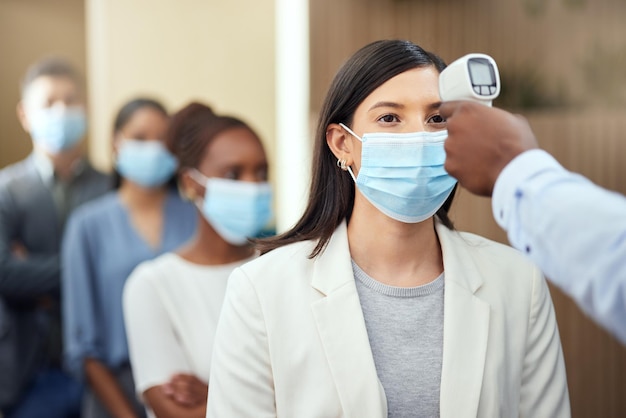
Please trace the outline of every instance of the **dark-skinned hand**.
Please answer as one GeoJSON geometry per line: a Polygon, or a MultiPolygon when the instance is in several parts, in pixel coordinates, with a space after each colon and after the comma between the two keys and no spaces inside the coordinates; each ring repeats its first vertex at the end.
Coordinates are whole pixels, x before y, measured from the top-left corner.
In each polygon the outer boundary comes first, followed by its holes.
{"type": "Polygon", "coordinates": [[[447,120],[448,137],[445,143],[446,158],[445,167],[447,172],[458,180],[460,184],[474,194],[485,196],[491,196],[496,181],[503,168],[518,155],[525,151],[538,147],[534,134],[526,119],[521,116],[512,114],[503,110],[468,101],[452,101],[442,103],[439,114],[447,120]]]}

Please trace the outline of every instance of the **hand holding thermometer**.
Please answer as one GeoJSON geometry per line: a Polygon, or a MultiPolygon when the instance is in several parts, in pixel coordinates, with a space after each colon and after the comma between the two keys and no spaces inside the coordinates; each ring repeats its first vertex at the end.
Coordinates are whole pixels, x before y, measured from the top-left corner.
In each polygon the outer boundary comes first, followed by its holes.
{"type": "Polygon", "coordinates": [[[442,71],[439,78],[439,90],[442,101],[463,100],[470,100],[490,106],[492,105],[492,101],[497,98],[500,92],[500,81],[498,69],[494,59],[487,55],[476,53],[472,53],[459,58],[442,71]]]}

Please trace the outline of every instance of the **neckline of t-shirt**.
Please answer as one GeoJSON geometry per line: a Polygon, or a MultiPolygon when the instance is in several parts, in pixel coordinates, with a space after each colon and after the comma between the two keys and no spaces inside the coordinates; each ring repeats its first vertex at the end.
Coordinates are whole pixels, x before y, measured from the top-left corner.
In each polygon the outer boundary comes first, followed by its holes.
{"type": "Polygon", "coordinates": [[[225,264],[209,265],[195,263],[184,258],[175,252],[169,252],[163,255],[165,256],[169,256],[177,262],[188,267],[201,270],[231,270],[244,264],[252,260],[258,256],[256,254],[250,257],[240,260],[225,264]]]}
{"type": "Polygon", "coordinates": [[[445,272],[444,272],[432,281],[423,285],[412,287],[401,287],[388,285],[380,282],[370,276],[359,267],[354,260],[351,260],[355,278],[365,286],[370,289],[376,292],[387,296],[409,298],[429,296],[444,288],[444,280],[445,272]]]}

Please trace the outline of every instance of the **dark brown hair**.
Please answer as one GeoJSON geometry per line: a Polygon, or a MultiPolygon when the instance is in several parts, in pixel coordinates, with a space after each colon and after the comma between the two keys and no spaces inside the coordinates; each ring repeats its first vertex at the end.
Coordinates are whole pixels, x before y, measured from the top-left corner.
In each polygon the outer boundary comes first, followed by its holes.
{"type": "MultiPolygon", "coordinates": [[[[415,68],[434,67],[440,72],[445,68],[445,64],[441,58],[409,41],[397,40],[384,40],[374,42],[360,49],[340,69],[331,84],[320,113],[315,140],[312,173],[308,204],[302,217],[292,229],[276,237],[255,241],[262,254],[284,245],[305,240],[319,240],[310,257],[315,257],[324,249],[333,233],[340,223],[350,218],[354,204],[355,184],[349,175],[340,175],[336,163],[336,158],[328,146],[326,140],[326,128],[333,123],[343,123],[350,126],[357,107],[378,87],[396,75],[415,68]]],[[[454,191],[436,214],[449,229],[454,227],[447,215],[454,196],[454,191]]]]}
{"type": "Polygon", "coordinates": [[[114,120],[113,129],[114,134],[117,134],[130,120],[137,111],[145,108],[149,108],[155,110],[163,115],[163,116],[168,117],[168,112],[162,104],[156,100],[149,98],[137,98],[129,101],[122,106],[118,112],[114,120]]]}
{"type": "Polygon", "coordinates": [[[246,128],[257,136],[250,126],[243,121],[235,117],[215,114],[211,108],[201,103],[193,102],[183,108],[172,117],[166,141],[166,145],[179,162],[179,170],[187,168],[197,168],[205,154],[209,144],[221,133],[232,128],[246,128]]]}

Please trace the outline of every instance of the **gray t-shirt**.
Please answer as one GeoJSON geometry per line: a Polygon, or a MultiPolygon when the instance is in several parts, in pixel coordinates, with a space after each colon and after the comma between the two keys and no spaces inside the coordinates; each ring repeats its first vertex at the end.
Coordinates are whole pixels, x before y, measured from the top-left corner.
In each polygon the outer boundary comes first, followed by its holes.
{"type": "Polygon", "coordinates": [[[377,373],[386,394],[389,418],[438,417],[443,345],[444,286],[444,274],[426,285],[410,288],[403,288],[385,285],[370,277],[352,262],[358,292],[377,373]]]}

